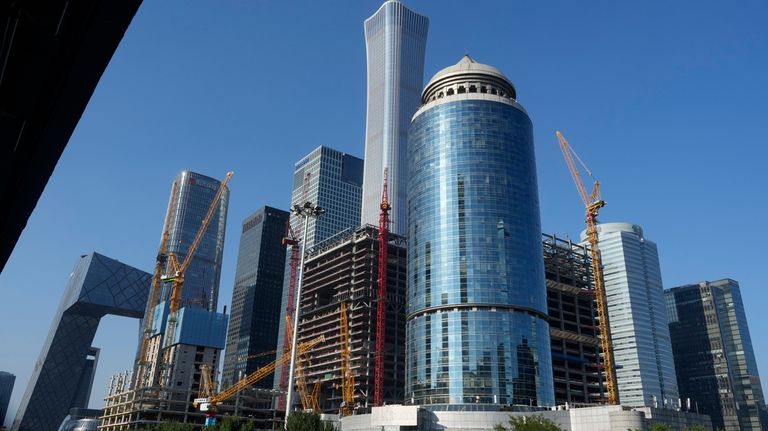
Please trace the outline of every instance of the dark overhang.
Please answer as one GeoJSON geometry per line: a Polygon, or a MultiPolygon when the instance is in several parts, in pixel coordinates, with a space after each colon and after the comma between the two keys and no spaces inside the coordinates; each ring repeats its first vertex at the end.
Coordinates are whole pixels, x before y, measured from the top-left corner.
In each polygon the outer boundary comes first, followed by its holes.
{"type": "Polygon", "coordinates": [[[0,3],[0,271],[4,267],[97,84],[140,4],[142,0],[18,0],[0,3]]]}

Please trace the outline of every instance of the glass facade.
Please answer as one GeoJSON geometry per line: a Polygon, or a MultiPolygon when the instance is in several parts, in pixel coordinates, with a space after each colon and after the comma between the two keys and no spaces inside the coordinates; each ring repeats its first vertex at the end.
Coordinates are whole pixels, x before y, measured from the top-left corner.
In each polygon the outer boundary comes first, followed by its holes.
{"type": "MultiPolygon", "coordinates": [[[[609,320],[619,394],[621,404],[634,407],[655,406],[662,408],[677,408],[679,395],[666,312],[659,259],[656,244],[644,237],[641,227],[628,223],[603,223],[598,225],[599,247],[601,252],[609,320]]],[[[582,231],[581,240],[586,240],[586,233],[582,231]]]]}
{"type": "MultiPolygon", "coordinates": [[[[243,221],[232,300],[232,308],[225,355],[222,383],[223,387],[228,387],[244,376],[275,360],[276,354],[255,357],[250,356],[274,350],[278,335],[286,253],[282,240],[289,217],[289,212],[269,207],[263,207],[243,221]]],[[[265,378],[254,385],[258,387],[271,388],[273,383],[271,378],[265,378]]]]}
{"type": "Polygon", "coordinates": [[[388,185],[389,201],[392,207],[390,214],[391,232],[405,236],[407,229],[407,138],[408,128],[413,115],[419,107],[420,93],[423,83],[423,74],[426,42],[428,29],[428,18],[410,10],[398,1],[389,0],[385,2],[364,24],[367,59],[367,106],[365,152],[365,168],[362,203],[362,224],[378,225],[382,192],[384,168],[388,168],[388,185]]]}
{"type": "MultiPolygon", "coordinates": [[[[306,250],[345,230],[359,228],[363,174],[363,159],[323,146],[319,146],[294,165],[291,205],[302,205],[307,200],[325,209],[325,213],[317,218],[310,217],[304,246],[306,250]],[[307,186],[305,191],[305,181],[307,186]]],[[[283,288],[280,306],[280,316],[276,347],[271,348],[279,351],[283,349],[285,330],[285,319],[289,289],[290,261],[289,257],[290,251],[286,251],[283,288]]],[[[292,214],[289,219],[293,230],[300,238],[303,234],[303,224],[302,219],[292,214]]],[[[278,387],[282,368],[276,368],[274,386],[278,387]]]]}
{"type": "Polygon", "coordinates": [[[680,395],[700,412],[710,415],[714,428],[728,430],[758,430],[767,429],[765,403],[738,282],[729,279],[677,287],[666,291],[665,296],[680,395]]]}
{"type": "Polygon", "coordinates": [[[15,375],[7,372],[0,371],[0,428],[4,425],[8,407],[15,381],[15,375]]]}
{"type": "Polygon", "coordinates": [[[137,318],[143,317],[151,280],[150,274],[96,253],[82,255],[70,276],[66,290],[52,323],[51,328],[29,382],[14,421],[12,429],[20,431],[56,430],[78,399],[78,393],[84,391],[83,383],[92,384],[92,370],[89,370],[89,356],[95,360],[91,346],[101,318],[106,314],[137,318]]]}
{"type": "MultiPolygon", "coordinates": [[[[176,195],[170,197],[165,224],[169,229],[168,252],[176,254],[180,263],[184,260],[187,251],[194,239],[216,193],[220,185],[220,181],[194,172],[183,171],[174,179],[174,184],[178,191],[176,195]]],[[[217,308],[218,293],[224,244],[229,193],[228,188],[222,196],[219,206],[185,274],[182,296],[182,306],[194,306],[213,311],[217,308]]],[[[165,283],[161,300],[170,299],[170,283],[165,283]]]]}
{"type": "Polygon", "coordinates": [[[409,134],[409,211],[406,398],[417,404],[502,404],[553,405],[554,398],[537,186],[531,121],[522,107],[511,98],[488,94],[458,94],[452,86],[465,75],[477,82],[503,79],[511,94],[511,84],[499,73],[466,57],[455,68],[461,68],[460,73],[441,71],[425,89],[424,104],[414,117],[409,134]],[[451,88],[448,96],[431,102],[432,86],[441,86],[444,79],[451,88]]]}

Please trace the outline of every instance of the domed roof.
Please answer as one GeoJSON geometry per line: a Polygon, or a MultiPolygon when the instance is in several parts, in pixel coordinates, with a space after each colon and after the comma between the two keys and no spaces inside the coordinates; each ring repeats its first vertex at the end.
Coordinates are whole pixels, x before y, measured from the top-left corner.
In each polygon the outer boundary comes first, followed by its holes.
{"type": "Polygon", "coordinates": [[[459,62],[451,66],[445,68],[436,73],[427,84],[423,93],[423,97],[432,92],[435,88],[443,85],[446,83],[469,77],[476,79],[491,81],[504,87],[512,98],[516,97],[516,92],[513,85],[507,77],[498,69],[492,66],[478,62],[468,55],[464,55],[459,62]]]}

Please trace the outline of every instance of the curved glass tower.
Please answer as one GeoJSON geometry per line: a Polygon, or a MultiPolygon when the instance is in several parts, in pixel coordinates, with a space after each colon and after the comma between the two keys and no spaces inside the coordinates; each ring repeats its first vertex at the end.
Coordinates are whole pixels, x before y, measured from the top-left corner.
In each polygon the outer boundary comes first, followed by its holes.
{"type": "Polygon", "coordinates": [[[422,105],[413,118],[409,134],[409,240],[406,398],[417,404],[497,404],[552,405],[554,401],[546,295],[543,267],[539,207],[531,120],[517,100],[514,87],[500,71],[465,56],[460,62],[437,73],[428,84],[422,95],[422,105]]]}

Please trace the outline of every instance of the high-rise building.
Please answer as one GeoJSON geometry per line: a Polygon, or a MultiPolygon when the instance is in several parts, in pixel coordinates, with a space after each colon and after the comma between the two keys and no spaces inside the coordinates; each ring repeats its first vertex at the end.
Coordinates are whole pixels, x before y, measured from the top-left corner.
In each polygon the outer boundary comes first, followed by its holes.
{"type": "Polygon", "coordinates": [[[384,169],[388,169],[388,193],[392,211],[390,216],[392,232],[401,235],[407,234],[407,186],[408,182],[407,135],[412,116],[420,106],[420,95],[423,84],[425,50],[428,28],[428,18],[410,10],[397,0],[387,0],[364,24],[367,60],[367,106],[365,150],[365,169],[362,204],[362,224],[378,225],[384,169]]]}
{"type": "Polygon", "coordinates": [[[91,347],[88,352],[84,360],[85,362],[80,380],[78,383],[74,400],[72,403],[71,408],[76,408],[87,409],[89,406],[89,402],[95,377],[96,368],[98,364],[98,359],[100,352],[100,348],[91,347]]]}
{"type": "MultiPolygon", "coordinates": [[[[195,368],[204,363],[212,366],[218,363],[220,351],[224,346],[226,333],[226,316],[216,312],[229,196],[229,190],[225,189],[197,250],[185,272],[181,302],[182,309],[174,316],[169,316],[169,304],[172,282],[163,283],[162,291],[156,303],[147,303],[146,314],[151,321],[151,333],[145,334],[148,338],[146,352],[135,370],[137,386],[170,385],[183,389],[196,390],[199,384],[200,373],[195,368]],[[172,323],[173,337],[166,336],[167,323],[172,323]],[[204,333],[192,328],[201,328],[211,324],[211,331],[204,333]]],[[[194,172],[182,171],[173,181],[164,226],[169,235],[166,247],[167,255],[175,254],[178,262],[183,262],[221,185],[220,181],[194,172]]],[[[172,269],[164,268],[163,274],[172,274],[172,269]]]]}
{"type": "MultiPolygon", "coordinates": [[[[665,408],[676,408],[678,404],[678,391],[666,313],[658,253],[656,244],[645,238],[641,226],[626,223],[602,223],[597,226],[599,245],[602,258],[606,296],[619,396],[621,404],[634,407],[648,406],[665,408]]],[[[581,235],[581,242],[586,241],[586,230],[581,235]]]]}
{"type": "MultiPolygon", "coordinates": [[[[164,226],[168,226],[169,236],[167,247],[168,253],[175,253],[180,263],[182,262],[200,227],[213,199],[221,184],[219,180],[190,171],[181,171],[174,180],[172,188],[176,193],[171,192],[164,226]]],[[[182,305],[198,307],[211,311],[216,311],[224,244],[229,193],[227,188],[223,194],[207,230],[185,274],[182,305]]],[[[161,300],[168,300],[170,293],[170,283],[166,283],[166,287],[161,300]]]]}
{"type": "Polygon", "coordinates": [[[739,286],[732,278],[676,287],[665,292],[666,305],[680,395],[689,409],[710,415],[714,429],[733,430],[766,430],[768,426],[761,417],[765,412],[765,402],[739,286]]]}
{"type": "MultiPolygon", "coordinates": [[[[310,388],[320,381],[320,407],[323,412],[338,413],[342,403],[342,341],[340,321],[341,304],[346,303],[350,352],[350,367],[355,380],[353,405],[365,407],[373,404],[374,385],[375,350],[378,283],[377,279],[379,249],[378,228],[368,225],[331,238],[315,246],[307,255],[302,290],[299,342],[307,342],[323,334],[325,341],[307,354],[306,379],[310,388]]],[[[386,339],[383,355],[384,364],[383,399],[386,404],[395,404],[404,402],[405,346],[406,253],[404,238],[390,233],[388,248],[387,304],[385,317],[386,339]]]]}
{"type": "Polygon", "coordinates": [[[594,281],[591,266],[591,255],[585,246],[561,239],[553,235],[544,235],[543,247],[547,292],[555,399],[557,405],[584,403],[591,404],[603,402],[606,396],[605,378],[600,361],[601,350],[594,289],[594,281]]]}
{"type": "Polygon", "coordinates": [[[13,431],[44,431],[57,429],[72,407],[79,407],[90,392],[95,364],[95,358],[92,343],[101,318],[108,314],[137,318],[143,317],[152,275],[97,253],[92,253],[81,256],[70,276],[66,289],[52,323],[50,330],[23,397],[12,427],[13,431]]]}
{"type": "MultiPolygon", "coordinates": [[[[246,218],[242,223],[242,227],[232,300],[232,306],[228,331],[222,381],[222,387],[228,387],[244,376],[275,360],[275,353],[259,356],[254,355],[274,350],[278,334],[286,255],[282,240],[289,217],[289,212],[265,206],[246,218]]],[[[256,387],[272,388],[273,382],[271,378],[266,378],[255,384],[256,387]]]]}
{"type": "Polygon", "coordinates": [[[0,428],[4,425],[7,412],[15,381],[16,376],[8,372],[0,371],[0,428]]]}
{"type": "MultiPolygon", "coordinates": [[[[357,228],[360,224],[360,211],[363,176],[363,159],[323,146],[319,146],[301,159],[294,165],[291,205],[303,205],[306,200],[323,208],[325,212],[322,216],[309,219],[304,248],[308,250],[315,245],[345,230],[357,228]]],[[[290,259],[286,258],[286,265],[284,275],[283,292],[280,307],[280,316],[276,349],[279,353],[283,351],[285,330],[285,321],[290,285],[290,259]]],[[[293,230],[298,237],[302,237],[304,225],[301,218],[291,213],[290,222],[293,230]]],[[[277,368],[275,372],[275,387],[279,386],[282,368],[277,368]]]]}
{"type": "Polygon", "coordinates": [[[531,122],[525,110],[516,100],[515,88],[499,70],[465,56],[456,64],[440,71],[429,81],[422,95],[422,105],[414,115],[409,134],[409,203],[406,398],[417,404],[485,404],[492,408],[508,404],[553,405],[554,399],[547,303],[542,252],[538,193],[531,122]]]}

